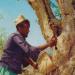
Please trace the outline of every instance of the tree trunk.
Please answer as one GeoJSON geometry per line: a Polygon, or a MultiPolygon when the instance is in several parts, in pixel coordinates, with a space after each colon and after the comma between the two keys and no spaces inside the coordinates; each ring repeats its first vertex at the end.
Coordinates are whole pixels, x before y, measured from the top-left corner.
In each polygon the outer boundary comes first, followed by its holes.
{"type": "MultiPolygon", "coordinates": [[[[73,8],[72,4],[72,0],[57,0],[58,3],[61,10],[62,19],[60,21],[59,19],[60,25],[58,26],[62,27],[62,31],[58,37],[57,35],[57,46],[56,44],[57,50],[54,46],[54,48],[52,48],[52,59],[49,59],[49,56],[50,55],[46,56],[48,55],[45,53],[40,55],[38,61],[39,65],[40,64],[39,68],[39,72],[41,72],[44,74],[42,75],[47,75],[45,74],[50,75],[75,75],[75,13],[74,15],[75,11],[73,8]],[[46,65],[45,59],[47,56],[48,57],[47,59],[49,60],[47,60],[46,61],[50,60],[49,61],[51,62],[47,64],[51,65],[52,66],[46,67],[44,66],[47,66],[46,65]],[[45,65],[42,64],[45,62],[45,65]],[[47,68],[45,70],[44,67],[47,68]],[[41,67],[41,71],[40,69],[41,67]],[[49,71],[46,71],[47,70],[49,71]]],[[[47,42],[48,42],[48,41],[54,34],[51,28],[50,29],[49,21],[50,19],[50,22],[54,22],[55,25],[58,22],[56,18],[54,16],[51,9],[49,4],[49,0],[29,0],[29,3],[35,11],[36,15],[37,15],[39,24],[43,35],[47,42]]]]}

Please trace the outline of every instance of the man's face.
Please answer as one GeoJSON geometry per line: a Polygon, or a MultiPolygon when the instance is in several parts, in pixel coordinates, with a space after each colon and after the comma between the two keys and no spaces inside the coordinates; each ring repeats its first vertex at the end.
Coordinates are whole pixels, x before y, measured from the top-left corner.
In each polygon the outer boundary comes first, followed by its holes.
{"type": "Polygon", "coordinates": [[[22,32],[23,36],[27,37],[29,32],[29,28],[31,28],[27,25],[25,23],[23,29],[22,27],[22,32]]]}
{"type": "Polygon", "coordinates": [[[28,21],[27,23],[26,20],[23,24],[23,27],[21,28],[19,28],[19,32],[21,33],[23,37],[27,37],[29,32],[30,25],[28,21]]]}

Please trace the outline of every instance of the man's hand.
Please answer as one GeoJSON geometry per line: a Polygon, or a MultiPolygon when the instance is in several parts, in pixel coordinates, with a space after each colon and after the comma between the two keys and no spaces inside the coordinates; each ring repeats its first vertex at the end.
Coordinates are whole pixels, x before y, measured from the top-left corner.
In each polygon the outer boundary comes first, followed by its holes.
{"type": "Polygon", "coordinates": [[[32,65],[34,69],[38,69],[38,64],[36,63],[32,65]]]}
{"type": "Polygon", "coordinates": [[[50,40],[48,44],[50,47],[56,46],[57,41],[57,37],[53,36],[50,40]]]}
{"type": "Polygon", "coordinates": [[[34,69],[38,69],[38,65],[33,59],[29,57],[28,62],[34,69]]]}
{"type": "Polygon", "coordinates": [[[48,43],[41,45],[37,47],[40,51],[42,51],[47,48],[50,47],[56,46],[57,40],[57,39],[54,35],[48,42],[48,43]]]}

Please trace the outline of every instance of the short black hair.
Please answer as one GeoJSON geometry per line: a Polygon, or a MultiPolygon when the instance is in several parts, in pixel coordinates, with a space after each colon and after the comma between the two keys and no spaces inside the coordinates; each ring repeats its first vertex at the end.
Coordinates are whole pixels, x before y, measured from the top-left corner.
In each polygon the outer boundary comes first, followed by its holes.
{"type": "Polygon", "coordinates": [[[30,27],[30,23],[29,20],[25,19],[27,20],[25,20],[18,24],[16,26],[17,30],[19,28],[23,28],[24,27],[24,23],[27,23],[30,27]]]}

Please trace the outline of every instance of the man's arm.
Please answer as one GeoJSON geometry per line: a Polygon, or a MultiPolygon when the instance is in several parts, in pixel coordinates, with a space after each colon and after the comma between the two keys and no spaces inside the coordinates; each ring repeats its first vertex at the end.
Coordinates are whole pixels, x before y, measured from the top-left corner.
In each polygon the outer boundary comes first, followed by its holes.
{"type": "Polygon", "coordinates": [[[29,57],[30,58],[26,61],[32,66],[33,66],[34,69],[38,69],[38,65],[33,59],[29,57]]]}
{"type": "MultiPolygon", "coordinates": [[[[24,41],[25,40],[23,40],[18,36],[14,36],[13,39],[17,45],[18,45],[26,52],[24,53],[28,53],[28,49],[27,49],[25,44],[24,41]]],[[[25,63],[24,61],[23,64],[24,66],[24,62],[26,66],[26,61],[28,65],[29,64],[35,68],[36,70],[37,68],[37,63],[30,57],[26,58],[28,59],[25,59],[25,63]]]]}
{"type": "MultiPolygon", "coordinates": [[[[42,45],[37,47],[37,49],[41,51],[47,48],[47,47],[51,47],[55,46],[57,42],[57,38],[56,37],[52,37],[52,38],[49,42],[49,43],[42,45]]],[[[28,63],[32,65],[35,69],[38,69],[38,64],[31,58],[29,58],[28,61],[28,63]]],[[[35,47],[34,50],[36,50],[35,47]]],[[[33,55],[35,56],[35,54],[33,55]]],[[[34,51],[34,53],[35,53],[35,52],[34,51]]],[[[36,57],[34,57],[34,58],[35,58],[36,57]]]]}
{"type": "Polygon", "coordinates": [[[21,48],[22,48],[22,50],[26,53],[28,53],[29,50],[26,43],[25,42],[23,38],[18,35],[16,35],[13,37],[13,41],[21,48]]]}
{"type": "Polygon", "coordinates": [[[24,52],[28,54],[29,52],[29,56],[27,57],[29,57],[28,62],[30,64],[35,68],[37,68],[37,64],[33,61],[36,59],[37,59],[38,55],[40,52],[41,51],[47,48],[48,47],[53,47],[56,43],[56,39],[54,38],[52,38],[48,44],[45,44],[41,46],[35,47],[31,47],[29,44],[29,48],[25,45],[24,40],[22,40],[19,36],[15,36],[14,38],[13,36],[13,39],[17,45],[19,45],[24,51],[24,52]]]}
{"type": "Polygon", "coordinates": [[[39,53],[48,47],[52,47],[56,45],[57,40],[56,37],[52,37],[48,44],[44,44],[40,46],[36,47],[31,46],[29,47],[30,51],[30,56],[35,62],[37,60],[39,53]]]}
{"type": "Polygon", "coordinates": [[[52,37],[50,41],[47,43],[37,47],[41,50],[41,51],[47,48],[47,47],[51,47],[55,46],[57,42],[57,38],[56,37],[52,37]]]}

